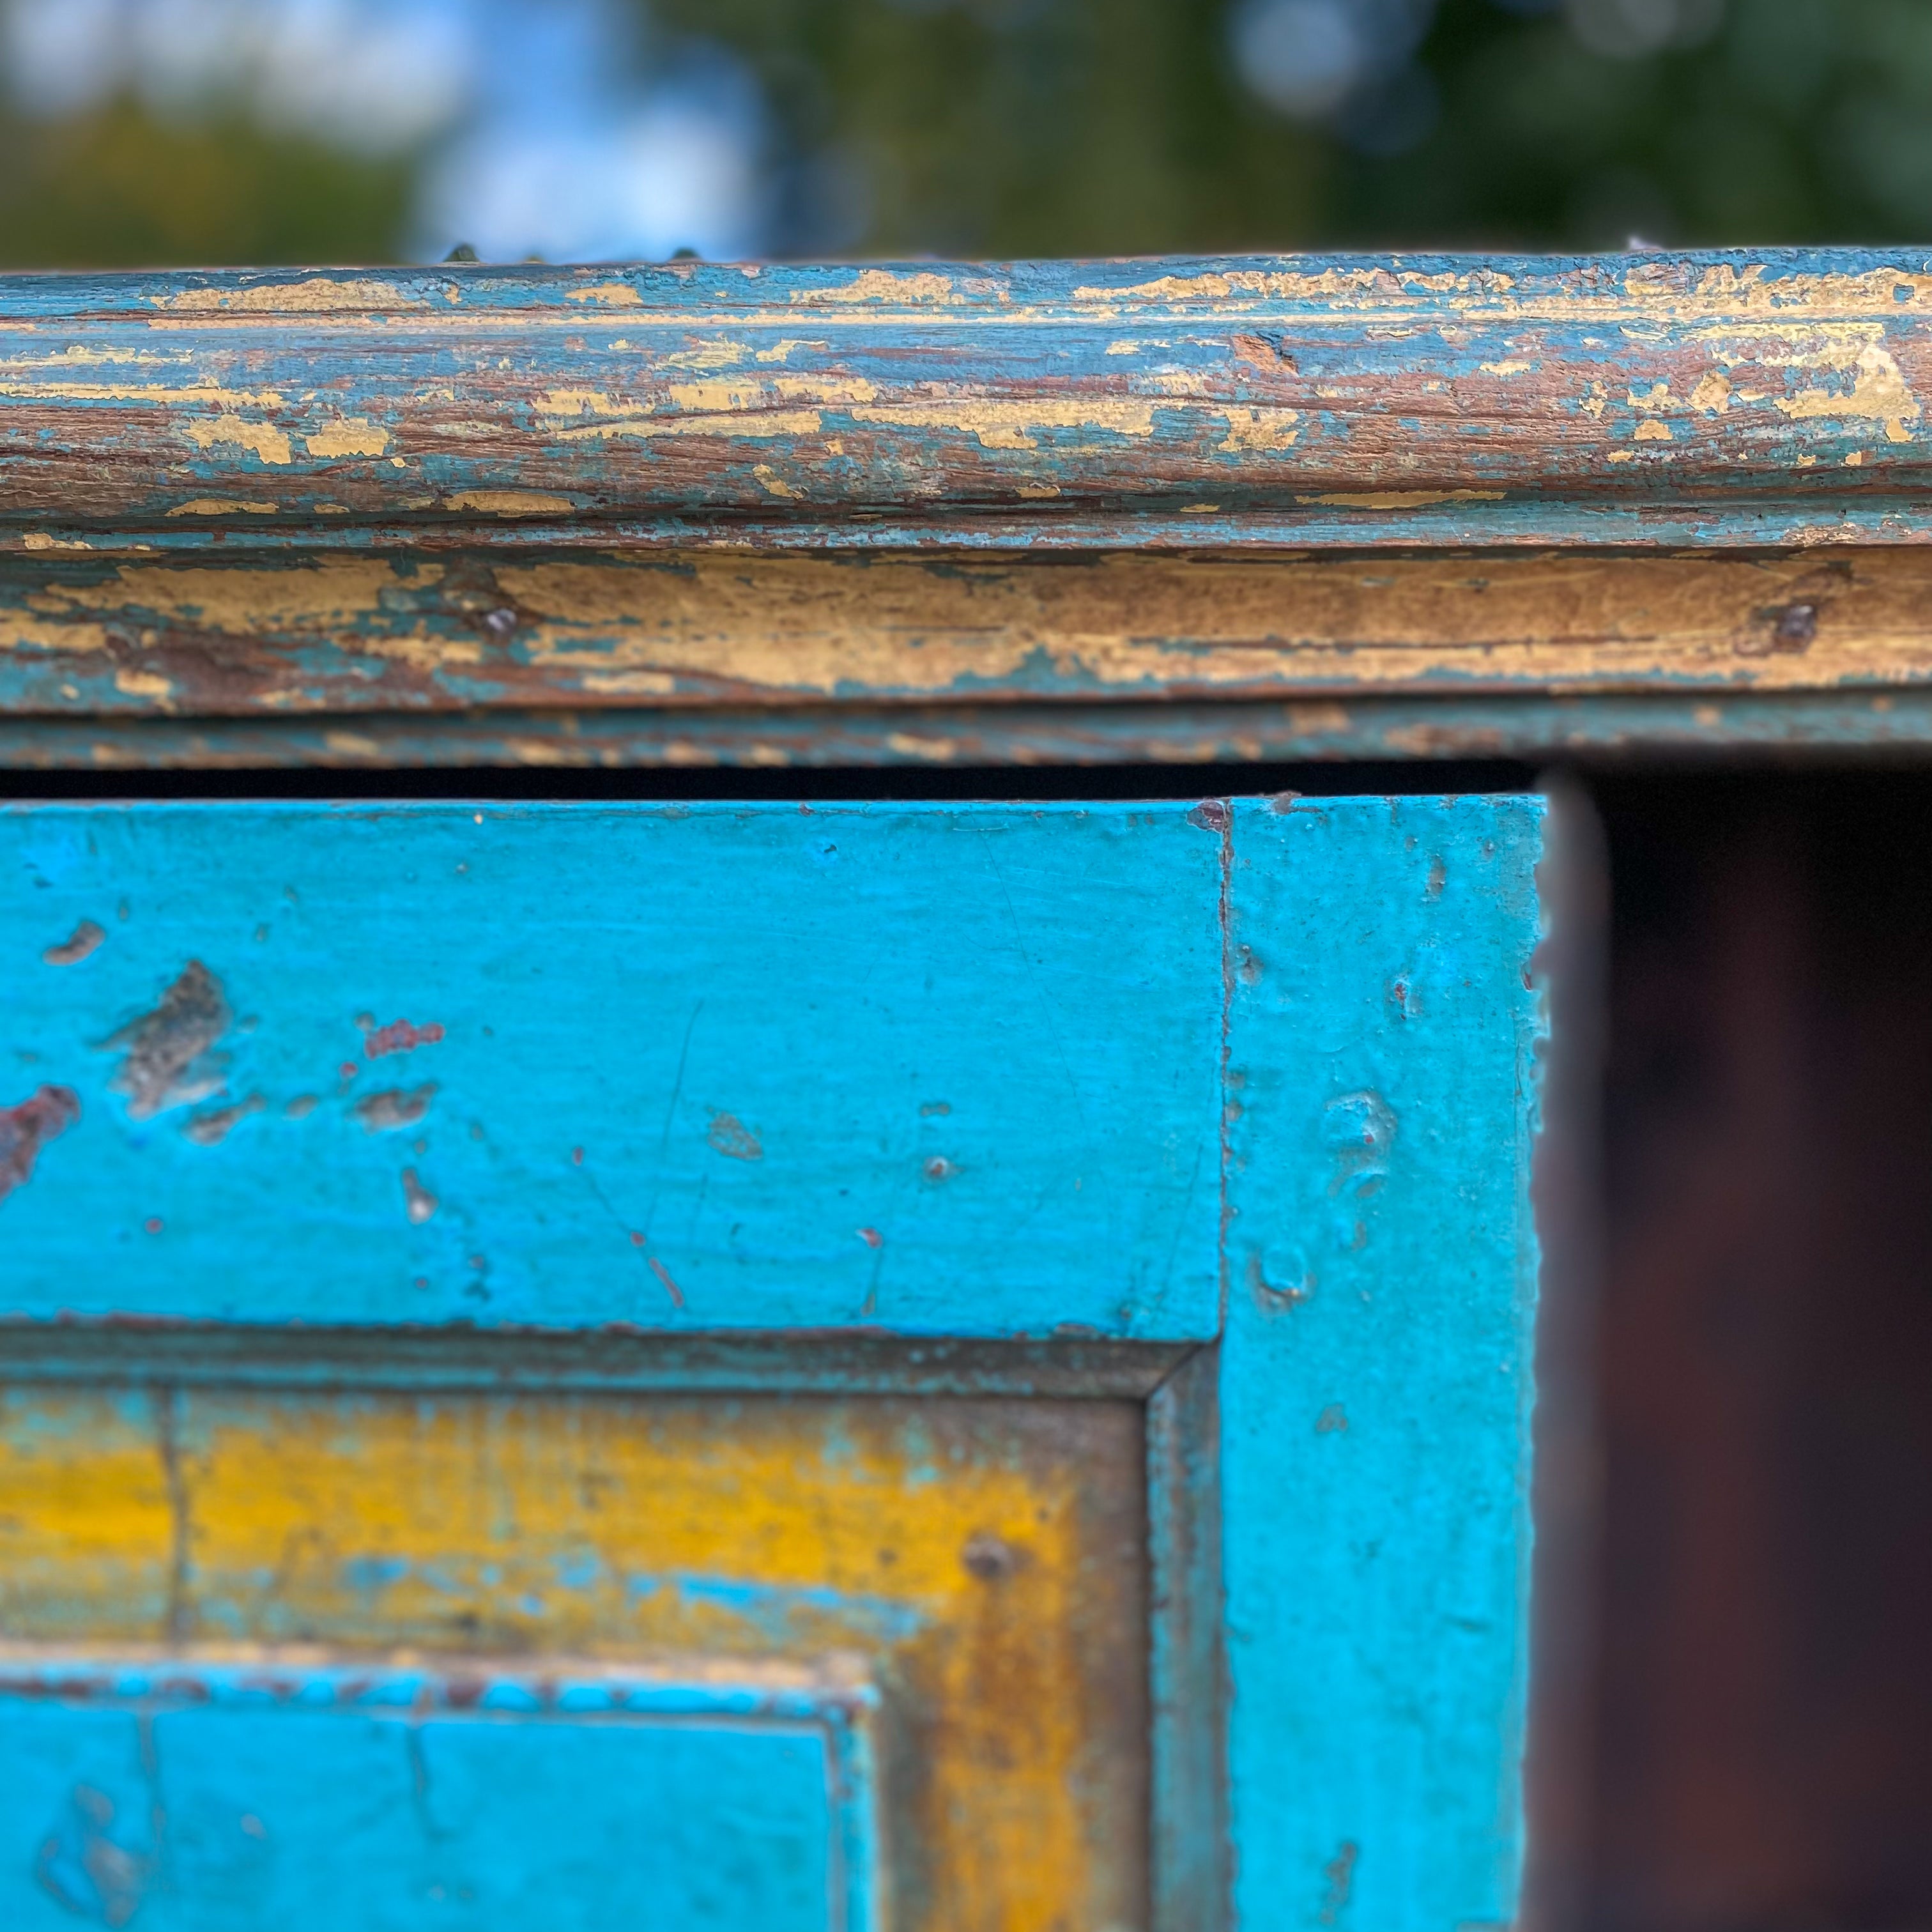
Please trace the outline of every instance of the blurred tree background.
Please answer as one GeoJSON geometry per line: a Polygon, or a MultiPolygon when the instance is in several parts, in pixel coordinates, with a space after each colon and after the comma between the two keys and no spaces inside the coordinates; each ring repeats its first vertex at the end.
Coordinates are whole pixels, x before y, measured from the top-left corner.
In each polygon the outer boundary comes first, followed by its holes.
{"type": "Polygon", "coordinates": [[[0,263],[26,267],[422,260],[466,242],[486,259],[639,259],[672,254],[1029,256],[1334,247],[1514,246],[1547,249],[1922,238],[1932,227],[1932,0],[0,0],[0,263]]]}

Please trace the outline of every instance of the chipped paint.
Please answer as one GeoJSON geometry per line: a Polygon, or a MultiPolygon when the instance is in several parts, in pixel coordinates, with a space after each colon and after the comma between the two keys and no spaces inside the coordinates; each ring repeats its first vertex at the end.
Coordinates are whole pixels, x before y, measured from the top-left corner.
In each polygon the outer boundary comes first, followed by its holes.
{"type": "Polygon", "coordinates": [[[514,490],[474,490],[456,493],[442,499],[442,508],[452,510],[472,510],[487,515],[502,518],[532,517],[568,512],[574,507],[570,498],[555,493],[514,490]]]}
{"type": "Polygon", "coordinates": [[[274,424],[247,421],[234,413],[223,413],[209,419],[185,418],[180,424],[181,433],[205,452],[232,448],[249,452],[266,464],[285,466],[294,460],[289,433],[274,424]]]}
{"type": "Polygon", "coordinates": [[[392,440],[388,431],[366,418],[344,416],[304,437],[305,446],[310,454],[325,458],[380,456],[387,452],[392,440]]]}
{"type": "Polygon", "coordinates": [[[11,1106],[0,1108],[0,1202],[32,1178],[36,1161],[47,1143],[63,1134],[80,1119],[82,1108],[79,1096],[68,1087],[44,1084],[26,1100],[11,1106]]]}
{"type": "Polygon", "coordinates": [[[127,1097],[129,1118],[139,1121],[190,1104],[220,1091],[226,1078],[226,1055],[217,1049],[233,1022],[223,984],[199,960],[190,960],[166,990],[156,1006],[115,1030],[101,1043],[104,1048],[122,1052],[122,1064],[110,1082],[111,1090],[127,1097]]]}
{"type": "Polygon", "coordinates": [[[84,919],[76,923],[68,940],[45,949],[41,956],[44,962],[52,966],[63,967],[79,964],[92,956],[106,940],[106,930],[95,920],[84,919]]]}
{"type": "Polygon", "coordinates": [[[789,291],[789,301],[796,306],[880,303],[960,306],[970,298],[956,286],[954,276],[928,271],[901,271],[875,268],[862,270],[849,281],[825,288],[808,287],[789,291]]]}
{"type": "Polygon", "coordinates": [[[218,281],[147,297],[154,308],[172,314],[272,315],[357,313],[410,308],[421,302],[394,282],[373,278],[338,280],[325,276],[307,276],[295,281],[262,284],[248,281],[225,286],[218,281]]]}

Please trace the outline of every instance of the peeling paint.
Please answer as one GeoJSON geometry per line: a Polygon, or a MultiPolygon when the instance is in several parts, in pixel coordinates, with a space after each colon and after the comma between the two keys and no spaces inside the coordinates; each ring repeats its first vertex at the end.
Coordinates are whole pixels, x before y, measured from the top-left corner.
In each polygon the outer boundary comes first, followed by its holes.
{"type": "Polygon", "coordinates": [[[81,1105],[78,1096],[70,1087],[44,1084],[28,1099],[10,1107],[0,1108],[0,1202],[31,1180],[36,1161],[44,1148],[80,1120],[81,1105]]]}
{"type": "Polygon", "coordinates": [[[318,431],[309,433],[304,440],[310,454],[324,458],[380,456],[387,452],[392,440],[388,431],[366,418],[344,416],[318,431]]]}
{"type": "Polygon", "coordinates": [[[207,419],[185,418],[180,424],[182,434],[205,452],[232,447],[250,452],[264,463],[283,466],[293,461],[293,453],[288,432],[272,424],[248,421],[233,413],[226,413],[207,419]]]}
{"type": "Polygon", "coordinates": [[[46,948],[41,956],[45,964],[62,968],[77,964],[91,957],[106,940],[106,930],[93,920],[80,920],[68,940],[46,948]]]}
{"type": "Polygon", "coordinates": [[[125,1024],[102,1042],[104,1049],[122,1051],[122,1062],[110,1083],[112,1090],[128,1096],[129,1116],[139,1121],[219,1093],[225,1079],[226,1061],[216,1048],[232,1024],[232,1017],[221,982],[199,960],[190,960],[152,1010],[125,1024]]]}

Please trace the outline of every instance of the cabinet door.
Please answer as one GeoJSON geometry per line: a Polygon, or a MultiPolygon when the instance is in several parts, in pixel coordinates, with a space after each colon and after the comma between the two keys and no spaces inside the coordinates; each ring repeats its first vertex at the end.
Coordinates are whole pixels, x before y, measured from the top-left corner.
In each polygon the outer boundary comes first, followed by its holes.
{"type": "Polygon", "coordinates": [[[1533,979],[1543,806],[1516,797],[997,806],[146,805],[16,807],[0,816],[0,1923],[182,1928],[747,1928],[761,1932],[1125,1932],[1506,1924],[1516,1910],[1534,1242],[1527,1203],[1543,1006],[1533,979]]]}

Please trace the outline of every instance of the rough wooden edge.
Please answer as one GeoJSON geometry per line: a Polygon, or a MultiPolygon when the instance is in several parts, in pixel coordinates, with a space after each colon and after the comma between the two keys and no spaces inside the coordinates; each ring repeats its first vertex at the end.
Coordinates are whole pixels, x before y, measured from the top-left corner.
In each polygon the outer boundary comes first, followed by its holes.
{"type": "Polygon", "coordinates": [[[1561,776],[1545,784],[1550,807],[1536,884],[1544,929],[1532,968],[1549,1016],[1539,1050],[1538,1132],[1533,1154],[1532,1188],[1540,1264],[1537,1298],[1532,1503],[1534,1530],[1529,1629],[1530,1694],[1525,1772],[1526,1828],[1522,1932],[1576,1932],[1587,1923],[1601,1506],[1601,1465],[1595,1389],[1598,1298],[1602,1261],[1601,1084],[1606,1036],[1610,881],[1603,827],[1586,794],[1561,776]]]}
{"type": "Polygon", "coordinates": [[[1189,1355],[1151,1395],[1147,1412],[1149,1523],[1152,1734],[1152,1932],[1224,1932],[1229,1916],[1225,1709],[1227,1692],[1222,1636],[1218,1459],[1219,1347],[1212,1345],[1189,1355]]]}
{"type": "Polygon", "coordinates": [[[10,1382],[72,1382],[164,1388],[217,1386],[516,1393],[562,1391],[909,1394],[1145,1400],[1195,1346],[1066,1340],[1038,1343],[987,1343],[810,1334],[677,1338],[595,1331],[577,1336],[518,1330],[490,1334],[407,1328],[252,1330],[223,1325],[16,1322],[0,1324],[0,1375],[10,1382]]]}

